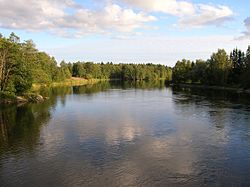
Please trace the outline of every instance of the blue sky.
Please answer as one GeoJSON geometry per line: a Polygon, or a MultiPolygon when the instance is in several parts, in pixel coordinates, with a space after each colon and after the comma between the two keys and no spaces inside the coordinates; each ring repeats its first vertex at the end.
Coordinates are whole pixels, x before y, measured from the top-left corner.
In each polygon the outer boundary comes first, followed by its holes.
{"type": "Polygon", "coordinates": [[[13,31],[24,40],[31,39],[36,43],[38,49],[44,51],[53,56],[59,61],[63,60],[70,61],[85,61],[106,62],[111,61],[115,63],[134,63],[160,63],[173,66],[178,59],[187,58],[192,60],[200,58],[206,59],[219,48],[225,48],[228,52],[235,47],[245,50],[250,43],[250,12],[249,14],[250,1],[216,0],[205,1],[203,0],[81,0],[39,0],[35,1],[29,0],[24,1],[16,0],[1,0],[0,5],[1,9],[0,14],[0,33],[7,36],[13,31]]]}

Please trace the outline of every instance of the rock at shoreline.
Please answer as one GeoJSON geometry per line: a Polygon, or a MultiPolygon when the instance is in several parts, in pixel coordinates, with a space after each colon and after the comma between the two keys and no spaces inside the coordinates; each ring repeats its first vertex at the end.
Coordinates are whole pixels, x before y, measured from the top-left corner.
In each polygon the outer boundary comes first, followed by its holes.
{"type": "Polygon", "coordinates": [[[36,98],[36,102],[43,102],[44,100],[43,96],[39,95],[37,95],[36,98]]]}
{"type": "Polygon", "coordinates": [[[28,102],[28,100],[22,97],[18,96],[16,98],[16,102],[19,103],[24,103],[28,102]]]}
{"type": "Polygon", "coordinates": [[[27,97],[29,102],[38,103],[43,102],[45,99],[44,100],[43,96],[35,94],[31,94],[26,96],[27,97]]]}
{"type": "Polygon", "coordinates": [[[40,95],[35,94],[31,93],[33,94],[27,94],[23,96],[17,96],[13,98],[2,99],[0,100],[0,104],[24,104],[29,102],[32,103],[39,103],[44,102],[44,101],[49,99],[49,97],[44,97],[40,95]]]}

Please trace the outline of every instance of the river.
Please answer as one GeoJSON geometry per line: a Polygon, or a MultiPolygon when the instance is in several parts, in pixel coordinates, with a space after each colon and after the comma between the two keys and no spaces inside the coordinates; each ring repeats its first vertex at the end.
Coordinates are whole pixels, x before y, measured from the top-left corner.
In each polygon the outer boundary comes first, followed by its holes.
{"type": "Polygon", "coordinates": [[[65,87],[46,89],[41,90],[42,94],[50,97],[50,99],[41,104],[31,104],[20,106],[1,106],[0,111],[0,186],[250,186],[250,97],[229,92],[183,88],[166,87],[163,82],[114,83],[104,82],[100,84],[77,87],[65,87]]]}

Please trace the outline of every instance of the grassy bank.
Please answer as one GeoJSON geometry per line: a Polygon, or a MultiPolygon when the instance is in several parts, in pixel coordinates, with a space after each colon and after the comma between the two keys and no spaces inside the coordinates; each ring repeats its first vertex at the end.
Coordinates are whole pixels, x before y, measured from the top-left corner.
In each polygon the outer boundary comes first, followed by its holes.
{"type": "Polygon", "coordinates": [[[49,87],[66,86],[80,86],[84,85],[95,84],[101,81],[105,81],[102,79],[86,79],[73,77],[71,78],[61,82],[55,82],[48,84],[33,84],[32,87],[31,91],[36,91],[40,89],[42,87],[49,87]]]}

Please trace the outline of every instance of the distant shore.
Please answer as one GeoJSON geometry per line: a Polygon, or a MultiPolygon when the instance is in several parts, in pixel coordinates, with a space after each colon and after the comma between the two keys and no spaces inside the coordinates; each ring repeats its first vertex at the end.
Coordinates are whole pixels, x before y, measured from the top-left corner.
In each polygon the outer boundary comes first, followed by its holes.
{"type": "Polygon", "coordinates": [[[172,84],[172,86],[176,86],[190,88],[199,88],[203,89],[218,90],[231,91],[235,92],[240,93],[250,94],[250,89],[246,89],[238,87],[234,87],[222,86],[211,86],[207,85],[195,84],[182,83],[178,84],[172,84]]]}

